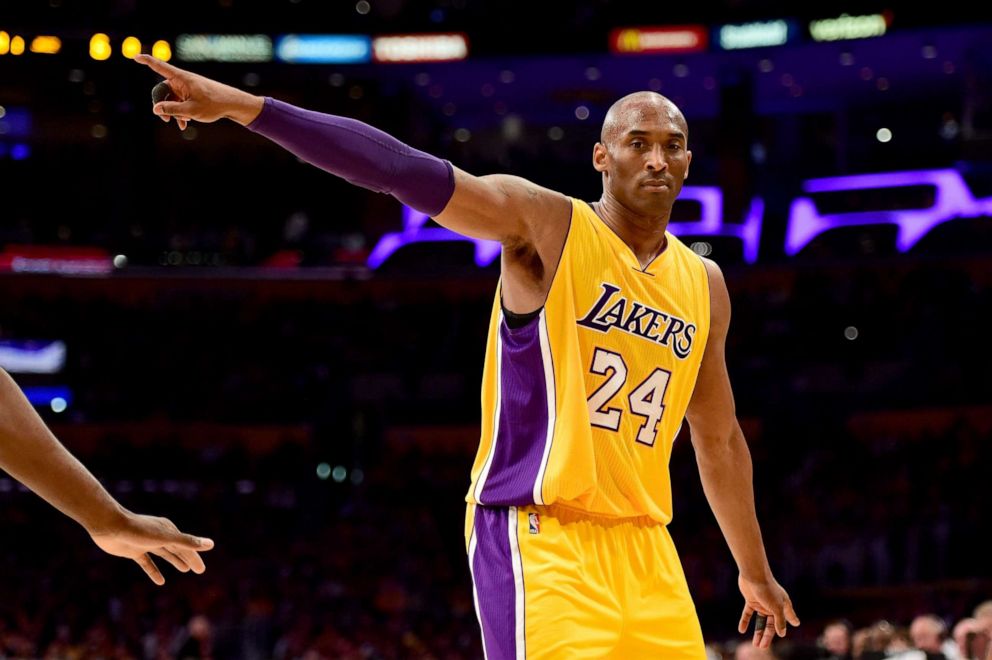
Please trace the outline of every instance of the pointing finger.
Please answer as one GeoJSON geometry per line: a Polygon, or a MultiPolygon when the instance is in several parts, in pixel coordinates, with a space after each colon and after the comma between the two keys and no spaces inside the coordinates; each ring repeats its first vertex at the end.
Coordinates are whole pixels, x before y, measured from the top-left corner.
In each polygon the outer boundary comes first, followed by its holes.
{"type": "Polygon", "coordinates": [[[134,57],[135,61],[150,68],[164,77],[170,79],[184,73],[183,70],[156,58],[146,54],[139,54],[134,57]]]}

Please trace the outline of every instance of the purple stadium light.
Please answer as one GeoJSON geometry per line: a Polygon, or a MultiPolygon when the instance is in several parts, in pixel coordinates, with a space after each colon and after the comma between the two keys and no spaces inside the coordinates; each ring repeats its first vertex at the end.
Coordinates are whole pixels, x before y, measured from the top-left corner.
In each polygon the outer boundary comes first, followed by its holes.
{"type": "Polygon", "coordinates": [[[925,209],[844,213],[838,214],[819,214],[812,199],[808,197],[801,197],[794,200],[791,207],[784,253],[793,257],[815,237],[833,228],[879,224],[894,224],[898,226],[897,249],[905,253],[936,225],[962,217],[975,217],[992,213],[992,198],[976,200],[957,170],[940,170],[909,171],[815,179],[804,182],[804,191],[811,193],[931,185],[936,188],[934,205],[925,209]]]}
{"type": "Polygon", "coordinates": [[[730,224],[723,221],[722,215],[723,201],[722,191],[717,187],[697,186],[687,186],[682,189],[680,198],[698,201],[702,208],[702,218],[698,221],[669,223],[669,229],[674,234],[680,236],[730,236],[742,240],[744,248],[743,253],[745,262],[751,264],[757,260],[765,202],[760,198],[754,198],[746,218],[742,224],[730,224]]]}
{"type": "Polygon", "coordinates": [[[384,234],[378,242],[369,256],[367,263],[369,268],[376,269],[400,247],[414,243],[452,241],[468,241],[475,244],[475,262],[480,268],[489,265],[500,254],[501,244],[497,241],[469,238],[442,227],[432,228],[423,227],[430,218],[425,214],[403,205],[403,231],[384,234]]]}
{"type": "MultiPolygon", "coordinates": [[[[747,263],[754,263],[757,259],[764,206],[763,199],[754,198],[746,220],[741,224],[727,224],[722,221],[723,192],[714,187],[688,186],[683,188],[680,198],[698,201],[702,207],[702,216],[699,221],[670,223],[669,228],[675,235],[702,236],[729,236],[741,239],[744,244],[744,258],[747,263]]],[[[367,266],[372,269],[378,268],[394,253],[403,246],[415,243],[449,241],[469,241],[475,244],[475,263],[482,268],[492,263],[500,253],[501,247],[498,241],[468,238],[444,228],[424,228],[429,219],[428,215],[403,206],[403,231],[387,233],[377,243],[368,257],[367,266]]]]}

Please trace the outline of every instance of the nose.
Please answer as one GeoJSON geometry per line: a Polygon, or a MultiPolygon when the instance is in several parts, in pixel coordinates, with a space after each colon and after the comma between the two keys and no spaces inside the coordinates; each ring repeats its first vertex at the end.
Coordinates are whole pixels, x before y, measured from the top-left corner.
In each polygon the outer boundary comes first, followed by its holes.
{"type": "Polygon", "coordinates": [[[668,165],[665,159],[661,145],[655,144],[646,155],[645,167],[648,171],[655,172],[663,171],[667,170],[668,165]]]}

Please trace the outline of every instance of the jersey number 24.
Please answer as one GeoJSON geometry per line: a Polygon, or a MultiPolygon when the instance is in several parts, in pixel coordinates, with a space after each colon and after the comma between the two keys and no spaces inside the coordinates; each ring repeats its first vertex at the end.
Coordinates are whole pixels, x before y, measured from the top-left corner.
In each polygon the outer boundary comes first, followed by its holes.
{"type": "MultiPolygon", "coordinates": [[[[601,348],[595,348],[590,372],[608,377],[589,397],[588,404],[591,425],[614,431],[619,431],[624,410],[611,405],[615,396],[623,389],[628,377],[628,367],[620,354],[601,348]]],[[[660,368],[656,368],[631,391],[628,397],[629,412],[644,419],[636,435],[636,442],[653,447],[657,436],[657,427],[665,410],[664,399],[671,375],[669,371],[660,368]]]]}

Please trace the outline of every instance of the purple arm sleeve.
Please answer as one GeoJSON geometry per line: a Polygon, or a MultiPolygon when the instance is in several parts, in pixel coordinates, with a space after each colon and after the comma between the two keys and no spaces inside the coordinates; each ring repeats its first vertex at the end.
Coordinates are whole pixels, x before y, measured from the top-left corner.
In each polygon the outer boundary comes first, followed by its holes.
{"type": "Polygon", "coordinates": [[[403,203],[430,216],[435,216],[444,209],[454,192],[454,175],[451,163],[415,149],[382,131],[357,120],[303,109],[266,96],[263,110],[246,128],[270,139],[305,161],[343,178],[356,185],[378,192],[391,194],[403,203]]]}

